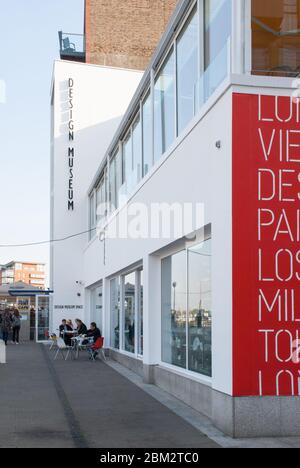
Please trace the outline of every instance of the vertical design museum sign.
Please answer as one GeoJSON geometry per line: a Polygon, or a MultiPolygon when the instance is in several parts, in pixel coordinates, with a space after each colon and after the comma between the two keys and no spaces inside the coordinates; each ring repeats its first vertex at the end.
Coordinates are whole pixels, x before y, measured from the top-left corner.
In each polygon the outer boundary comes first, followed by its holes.
{"type": "Polygon", "coordinates": [[[69,78],[68,83],[68,105],[69,109],[68,126],[68,138],[69,142],[68,151],[68,211],[74,211],[74,160],[75,156],[74,141],[75,136],[74,129],[73,111],[74,109],[74,80],[71,78],[69,78]]]}
{"type": "Polygon", "coordinates": [[[300,189],[300,102],[288,97],[265,96],[234,94],[233,99],[233,373],[233,396],[300,396],[300,189]]]}

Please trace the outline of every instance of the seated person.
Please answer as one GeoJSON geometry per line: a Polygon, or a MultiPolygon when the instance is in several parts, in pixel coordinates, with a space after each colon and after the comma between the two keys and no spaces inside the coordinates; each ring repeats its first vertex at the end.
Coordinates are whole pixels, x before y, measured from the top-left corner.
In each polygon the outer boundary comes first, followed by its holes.
{"type": "Polygon", "coordinates": [[[88,351],[91,354],[90,358],[91,360],[93,355],[94,359],[97,357],[98,353],[99,352],[94,349],[94,346],[98,339],[102,337],[100,329],[99,329],[94,321],[93,323],[92,321],[90,330],[88,330],[87,334],[88,338],[93,339],[93,342],[89,344],[88,351]]]}
{"type": "Polygon", "coordinates": [[[82,335],[86,335],[87,333],[87,328],[85,324],[79,319],[77,319],[75,320],[77,327],[77,332],[79,336],[82,335]]]}
{"type": "Polygon", "coordinates": [[[74,332],[74,330],[75,328],[71,319],[69,320],[67,320],[67,325],[69,325],[74,332]]]}
{"type": "Polygon", "coordinates": [[[61,338],[63,338],[65,343],[68,346],[72,346],[71,335],[66,332],[71,332],[73,331],[71,327],[68,325],[66,320],[64,319],[63,318],[62,323],[59,328],[59,333],[61,338]]]}
{"type": "Polygon", "coordinates": [[[97,339],[102,337],[101,332],[99,328],[97,328],[97,326],[95,322],[93,322],[92,321],[90,330],[87,331],[87,337],[89,338],[93,338],[93,343],[95,344],[97,340],[97,339]]]}

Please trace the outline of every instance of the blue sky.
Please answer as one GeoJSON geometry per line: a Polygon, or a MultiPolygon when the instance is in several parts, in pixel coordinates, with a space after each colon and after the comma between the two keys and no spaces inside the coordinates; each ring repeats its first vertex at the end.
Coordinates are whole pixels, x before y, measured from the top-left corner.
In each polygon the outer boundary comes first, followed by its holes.
{"type": "MultiPolygon", "coordinates": [[[[84,0],[0,0],[0,171],[0,245],[32,242],[49,239],[49,223],[50,111],[50,89],[53,61],[59,57],[58,30],[83,33],[84,0]]],[[[0,264],[14,259],[19,260],[48,261],[49,246],[40,247],[0,249],[0,264]]]]}

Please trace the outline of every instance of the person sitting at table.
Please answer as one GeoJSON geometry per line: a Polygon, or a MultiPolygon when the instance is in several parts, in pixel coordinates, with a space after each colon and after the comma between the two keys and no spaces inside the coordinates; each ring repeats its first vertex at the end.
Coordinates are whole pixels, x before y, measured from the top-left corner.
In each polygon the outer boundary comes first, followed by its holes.
{"type": "Polygon", "coordinates": [[[90,326],[91,327],[90,330],[87,331],[87,337],[89,338],[93,338],[93,343],[95,344],[97,340],[97,339],[102,337],[101,332],[99,328],[97,328],[97,326],[95,322],[92,322],[90,326]]]}
{"type": "Polygon", "coordinates": [[[74,331],[75,328],[73,323],[71,319],[70,319],[68,320],[67,321],[67,325],[70,326],[73,331],[74,331]]]}
{"type": "Polygon", "coordinates": [[[60,337],[64,339],[64,341],[67,346],[71,346],[72,342],[71,341],[71,334],[67,333],[73,331],[71,327],[68,325],[66,320],[64,319],[63,318],[62,323],[59,328],[60,336],[60,337]]]}
{"type": "Polygon", "coordinates": [[[90,330],[88,330],[87,334],[88,338],[90,341],[88,347],[87,345],[87,350],[90,354],[90,359],[94,358],[94,359],[98,356],[98,351],[94,349],[94,347],[98,339],[102,337],[100,329],[97,326],[95,322],[92,322],[90,326],[90,330]]]}
{"type": "Polygon", "coordinates": [[[79,336],[82,335],[86,335],[87,333],[87,328],[85,324],[79,319],[77,319],[75,320],[77,327],[77,332],[79,336]]]}

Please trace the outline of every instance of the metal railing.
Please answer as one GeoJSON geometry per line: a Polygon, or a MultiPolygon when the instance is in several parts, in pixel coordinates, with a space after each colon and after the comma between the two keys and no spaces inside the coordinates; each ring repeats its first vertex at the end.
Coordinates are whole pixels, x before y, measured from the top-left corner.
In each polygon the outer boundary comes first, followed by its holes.
{"type": "Polygon", "coordinates": [[[59,34],[60,54],[60,58],[66,60],[70,60],[85,61],[86,49],[85,36],[84,34],[68,33],[64,33],[63,31],[59,31],[58,36],[59,34]]]}

